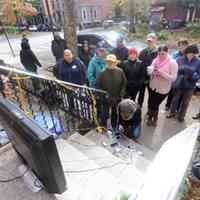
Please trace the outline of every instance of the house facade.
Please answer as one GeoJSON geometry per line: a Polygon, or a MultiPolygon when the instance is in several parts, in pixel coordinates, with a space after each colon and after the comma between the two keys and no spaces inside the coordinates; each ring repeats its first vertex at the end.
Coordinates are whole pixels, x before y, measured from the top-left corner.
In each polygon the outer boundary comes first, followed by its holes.
{"type": "MultiPolygon", "coordinates": [[[[75,7],[77,15],[77,24],[85,24],[83,25],[99,23],[106,19],[108,17],[109,13],[109,2],[106,0],[75,0],[75,7]]],[[[41,5],[43,12],[46,17],[49,17],[49,12],[51,16],[54,23],[57,24],[63,25],[64,21],[64,1],[62,0],[41,0],[41,5]],[[48,13],[47,7],[48,6],[49,11],[48,13]]]]}
{"type": "Polygon", "coordinates": [[[151,20],[153,22],[160,21],[164,18],[165,19],[169,22],[174,20],[187,22],[190,21],[198,20],[200,17],[200,9],[195,7],[193,4],[192,6],[192,4],[187,7],[183,7],[183,6],[177,4],[176,1],[168,0],[155,0],[151,7],[150,13],[151,17],[150,21],[151,20]]]}

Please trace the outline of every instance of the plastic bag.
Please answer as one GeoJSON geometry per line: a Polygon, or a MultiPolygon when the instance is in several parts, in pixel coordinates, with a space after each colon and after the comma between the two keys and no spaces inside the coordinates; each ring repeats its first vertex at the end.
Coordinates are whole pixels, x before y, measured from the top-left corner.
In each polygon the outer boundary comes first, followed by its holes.
{"type": "Polygon", "coordinates": [[[58,119],[54,116],[49,115],[51,114],[43,113],[44,114],[40,113],[36,113],[34,116],[34,118],[37,124],[43,128],[48,130],[49,134],[52,135],[60,135],[64,133],[64,130],[62,125],[59,119],[58,119]]]}

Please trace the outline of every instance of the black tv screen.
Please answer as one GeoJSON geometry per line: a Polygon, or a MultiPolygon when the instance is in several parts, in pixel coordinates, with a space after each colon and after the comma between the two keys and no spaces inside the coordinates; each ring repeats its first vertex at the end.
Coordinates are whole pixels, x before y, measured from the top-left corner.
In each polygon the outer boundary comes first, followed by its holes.
{"type": "Polygon", "coordinates": [[[47,192],[61,194],[66,190],[66,182],[60,159],[58,154],[56,145],[53,136],[50,136],[47,131],[42,128],[38,125],[14,104],[11,102],[3,98],[0,98],[0,121],[3,127],[7,133],[10,140],[14,148],[23,160],[37,176],[44,186],[47,192]]]}

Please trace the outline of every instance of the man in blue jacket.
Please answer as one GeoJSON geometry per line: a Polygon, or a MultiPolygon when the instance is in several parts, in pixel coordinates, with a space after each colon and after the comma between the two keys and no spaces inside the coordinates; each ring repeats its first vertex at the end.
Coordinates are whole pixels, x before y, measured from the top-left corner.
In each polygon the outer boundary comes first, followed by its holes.
{"type": "Polygon", "coordinates": [[[182,97],[181,102],[181,104],[177,114],[177,118],[179,122],[183,122],[188,107],[195,88],[196,87],[196,83],[200,78],[200,60],[194,55],[199,53],[198,52],[198,48],[194,45],[189,45],[185,50],[185,55],[177,60],[179,67],[178,75],[177,79],[175,83],[175,90],[176,88],[175,94],[173,98],[171,107],[170,112],[167,116],[167,118],[175,117],[180,98],[182,97]]]}
{"type": "Polygon", "coordinates": [[[59,61],[56,66],[54,73],[56,77],[57,78],[63,81],[81,85],[85,84],[86,78],[86,68],[82,61],[80,59],[76,58],[74,58],[72,52],[68,49],[67,48],[64,52],[64,58],[59,61]]]}

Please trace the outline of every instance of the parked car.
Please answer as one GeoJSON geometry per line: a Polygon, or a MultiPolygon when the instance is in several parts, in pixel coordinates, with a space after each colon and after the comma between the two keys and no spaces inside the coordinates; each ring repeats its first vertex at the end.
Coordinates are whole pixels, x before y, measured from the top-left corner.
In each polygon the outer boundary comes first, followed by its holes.
{"type": "Polygon", "coordinates": [[[37,26],[35,25],[30,25],[28,28],[29,31],[33,32],[37,32],[38,30],[37,26]]]}
{"type": "Polygon", "coordinates": [[[20,32],[26,31],[28,28],[26,25],[22,25],[18,27],[20,32]]]}
{"type": "Polygon", "coordinates": [[[179,19],[175,19],[170,21],[169,20],[168,27],[170,29],[176,29],[181,28],[185,26],[185,21],[179,19]]]}
{"type": "Polygon", "coordinates": [[[114,22],[113,20],[107,20],[103,21],[103,24],[102,24],[104,28],[107,28],[113,26],[114,22]]]}
{"type": "Polygon", "coordinates": [[[78,34],[78,46],[80,47],[83,43],[85,40],[89,42],[90,46],[91,46],[94,48],[99,47],[103,47],[109,50],[109,51],[113,51],[111,50],[116,47],[116,43],[118,38],[124,38],[124,42],[126,46],[128,44],[127,39],[124,34],[120,33],[121,32],[111,31],[102,31],[94,32],[80,31],[78,34]]]}
{"type": "Polygon", "coordinates": [[[50,29],[49,28],[46,24],[39,24],[37,27],[38,31],[41,32],[46,32],[50,29]]]}

